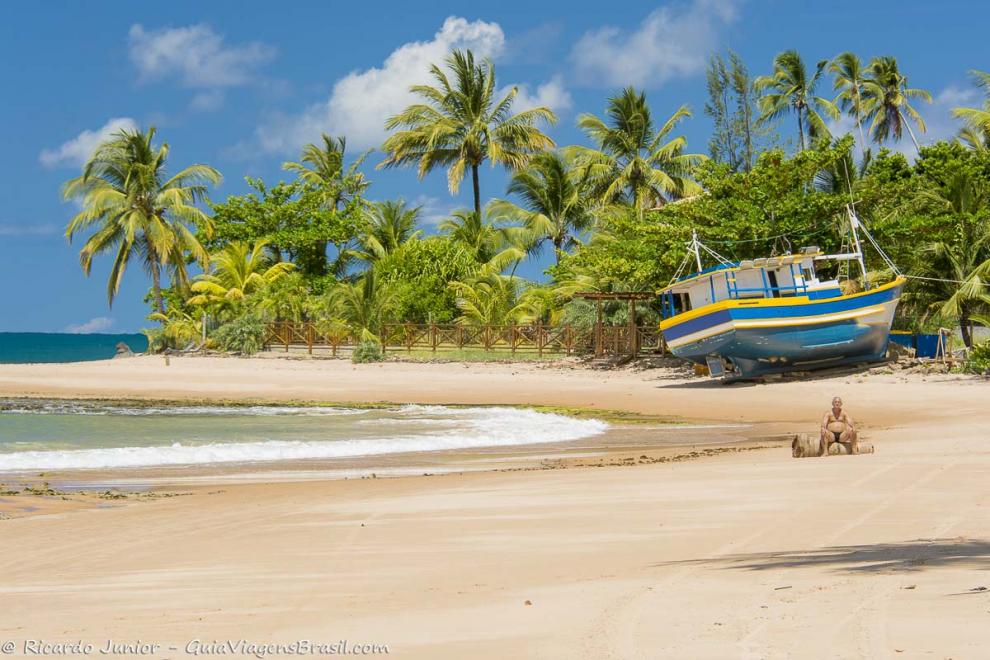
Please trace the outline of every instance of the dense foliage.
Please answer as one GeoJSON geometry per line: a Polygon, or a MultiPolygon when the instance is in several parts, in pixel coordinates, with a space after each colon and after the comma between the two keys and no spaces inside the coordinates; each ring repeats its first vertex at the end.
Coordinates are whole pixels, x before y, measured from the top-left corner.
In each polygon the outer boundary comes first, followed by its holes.
{"type": "MultiPolygon", "coordinates": [[[[692,152],[677,127],[693,116],[688,106],[652,109],[643,91],[628,87],[606,99],[603,115],[583,114],[576,119],[588,143],[557,148],[540,127],[557,119],[548,108],[515,110],[519,90],[498,88],[493,64],[460,51],[430,68],[434,84],[412,88],[418,102],[388,120],[382,167],[415,166],[419,175],[443,168],[453,193],[470,174],[474,204],[429,227],[423,224],[420,209],[400,199],[370,201],[371,182],[361,170],[368,153],[348,157],[345,138],[326,135],[301,149],[299,160],[282,165],[293,179],[273,184],[249,178],[250,191],[210,205],[204,194],[220,174],[203,164],[164,176],[168,145],[154,145],[155,132],[123,131],[99,146],[79,177],[67,183],[65,194],[83,202],[66,233],[91,232],[79,255],[85,273],[100,252],[115,254],[107,293],[112,301],[128,264],[137,258],[152,278],[152,347],[182,349],[201,345],[204,325],[211,345],[245,354],[259,349],[268,322],[312,320],[325,336],[361,338],[355,359],[376,359],[385,323],[570,323],[581,328],[594,322],[595,307],[573,295],[580,291],[656,290],[684,268],[691,233],[729,260],[771,256],[813,244],[830,253],[847,250],[850,205],[909,279],[896,324],[909,330],[956,326],[967,346],[975,344],[990,316],[990,73],[973,71],[975,81],[988,95],[981,107],[954,109],[964,123],[958,139],[921,146],[918,137],[927,130],[920,107],[931,100],[927,91],[911,87],[894,57],[861,58],[850,51],[810,66],[793,50],[782,52],[755,78],[736,53],[710,58],[705,114],[714,123],[707,156],[692,152]],[[486,161],[510,170],[508,189],[483,204],[478,168],[486,161]],[[544,283],[530,282],[516,274],[522,261],[553,251],[544,283]],[[828,130],[843,113],[852,120],[852,136],[832,136],[828,130]]],[[[888,263],[871,253],[866,262],[872,279],[890,278],[888,263]]],[[[610,321],[625,322],[626,306],[605,305],[610,321]]],[[[654,322],[653,313],[641,305],[639,323],[654,322]]],[[[973,351],[977,365],[987,348],[973,351]]]]}

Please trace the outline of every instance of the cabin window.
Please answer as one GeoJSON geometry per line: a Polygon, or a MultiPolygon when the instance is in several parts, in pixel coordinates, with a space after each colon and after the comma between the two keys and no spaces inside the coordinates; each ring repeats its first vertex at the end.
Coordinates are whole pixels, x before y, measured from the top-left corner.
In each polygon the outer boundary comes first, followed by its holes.
{"type": "Polygon", "coordinates": [[[802,269],[803,276],[806,282],[811,282],[814,278],[814,272],[813,268],[809,266],[804,266],[802,269]]]}
{"type": "Polygon", "coordinates": [[[692,309],[691,299],[689,293],[683,293],[678,295],[681,299],[681,311],[686,312],[692,309]]]}
{"type": "Polygon", "coordinates": [[[768,269],[767,274],[771,291],[773,297],[780,297],[780,291],[777,277],[777,273],[768,269]]]}

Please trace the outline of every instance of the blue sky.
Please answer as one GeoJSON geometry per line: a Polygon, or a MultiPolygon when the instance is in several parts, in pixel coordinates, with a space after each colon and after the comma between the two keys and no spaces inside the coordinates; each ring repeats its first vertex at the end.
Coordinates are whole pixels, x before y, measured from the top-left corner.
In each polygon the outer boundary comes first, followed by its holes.
{"type": "MultiPolygon", "coordinates": [[[[175,0],[170,3],[58,2],[7,4],[0,28],[0,76],[5,92],[0,107],[0,289],[3,293],[0,331],[135,330],[149,325],[141,298],[148,285],[138,268],[131,270],[113,308],[108,310],[105,294],[106,259],[85,279],[77,262],[77,244],[68,245],[61,231],[75,208],[60,201],[59,185],[75,174],[98,137],[115,127],[155,125],[169,145],[174,168],[201,161],[217,167],[226,177],[213,199],[245,191],[244,177],[287,178],[280,165],[323,131],[346,134],[354,152],[380,144],[383,118],[405,104],[408,85],[423,81],[425,68],[452,47],[468,47],[493,57],[501,86],[520,85],[522,104],[550,104],[561,118],[550,134],[561,146],[584,141],[573,125],[579,112],[601,113],[607,96],[628,83],[646,89],[655,113],[664,118],[685,102],[696,115],[681,126],[692,151],[705,152],[710,125],[704,115],[704,63],[711,51],[732,48],[741,54],[755,76],[767,72],[775,52],[796,47],[809,63],[852,49],[865,59],[877,54],[895,54],[912,85],[931,90],[936,102],[920,109],[930,125],[922,143],[951,136],[957,128],[948,109],[980,100],[966,74],[970,68],[990,69],[985,32],[990,10],[986,2],[835,1],[817,4],[768,0],[691,0],[659,3],[499,2],[483,12],[470,3],[190,2],[175,0]]],[[[451,197],[442,172],[418,181],[413,171],[375,171],[380,153],[369,157],[370,198],[402,197],[423,205],[429,222],[470,203],[468,187],[451,197]]],[[[484,170],[481,189],[484,197],[503,194],[506,176],[498,170],[484,170]]],[[[538,275],[541,264],[529,264],[527,275],[538,275]]],[[[781,130],[787,138],[794,129],[786,120],[781,130]]]]}

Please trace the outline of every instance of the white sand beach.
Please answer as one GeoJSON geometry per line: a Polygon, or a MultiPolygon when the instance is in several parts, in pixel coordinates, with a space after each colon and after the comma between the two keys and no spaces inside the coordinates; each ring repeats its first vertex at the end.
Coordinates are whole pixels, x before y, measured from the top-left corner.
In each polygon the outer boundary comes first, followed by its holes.
{"type": "Polygon", "coordinates": [[[802,381],[727,387],[656,371],[602,371],[534,365],[384,364],[355,366],[341,361],[197,358],[155,358],[93,363],[0,366],[0,396],[213,400],[530,404],[622,410],[694,420],[779,423],[782,429],[813,431],[832,394],[841,395],[878,451],[872,455],[795,460],[787,447],[728,453],[682,462],[336,481],[207,485],[181,489],[185,496],[100,502],[100,506],[76,506],[23,495],[0,498],[0,512],[38,502],[35,513],[0,521],[0,639],[150,640],[183,648],[191,640],[310,641],[388,644],[391,658],[473,658],[980,657],[990,640],[990,492],[985,485],[990,463],[990,390],[984,380],[956,376],[847,375],[802,381]]]}

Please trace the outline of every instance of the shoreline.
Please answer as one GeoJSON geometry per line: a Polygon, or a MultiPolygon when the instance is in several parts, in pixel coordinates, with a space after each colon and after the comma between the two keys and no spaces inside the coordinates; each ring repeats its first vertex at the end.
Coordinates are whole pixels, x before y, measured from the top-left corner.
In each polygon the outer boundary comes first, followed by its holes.
{"type": "MultiPolygon", "coordinates": [[[[254,482],[180,486],[150,497],[0,496],[0,505],[40,507],[0,521],[0,593],[9,607],[0,627],[2,639],[134,639],[183,646],[188,639],[238,639],[248,630],[259,641],[350,639],[387,643],[396,657],[437,659],[527,657],[803,657],[816,648],[841,657],[938,656],[976,657],[988,643],[984,586],[990,561],[990,517],[986,516],[990,386],[981,378],[868,373],[762,385],[716,386],[659,369],[614,371],[521,365],[414,365],[193,358],[72,365],[68,368],[0,366],[0,395],[202,399],[289,401],[551,406],[749,425],[748,430],[814,431],[832,394],[840,394],[877,453],[794,460],[787,446],[749,450],[638,448],[617,438],[612,453],[589,455],[608,443],[578,441],[572,452],[531,446],[528,466],[518,456],[476,451],[469,459],[502,469],[399,477],[279,481],[266,474],[254,482]]],[[[650,443],[651,424],[623,426],[650,443]]]]}

